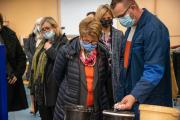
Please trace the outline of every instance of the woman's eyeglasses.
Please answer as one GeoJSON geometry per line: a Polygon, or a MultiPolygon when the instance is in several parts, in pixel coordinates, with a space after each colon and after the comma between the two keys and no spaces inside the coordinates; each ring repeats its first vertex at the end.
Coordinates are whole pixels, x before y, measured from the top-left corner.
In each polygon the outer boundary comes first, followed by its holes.
{"type": "Polygon", "coordinates": [[[51,27],[45,27],[41,28],[42,33],[43,32],[52,30],[51,29],[51,27]]]}
{"type": "Polygon", "coordinates": [[[90,42],[86,40],[83,40],[81,41],[85,44],[89,44],[96,45],[98,43],[96,42],[90,42]]]}

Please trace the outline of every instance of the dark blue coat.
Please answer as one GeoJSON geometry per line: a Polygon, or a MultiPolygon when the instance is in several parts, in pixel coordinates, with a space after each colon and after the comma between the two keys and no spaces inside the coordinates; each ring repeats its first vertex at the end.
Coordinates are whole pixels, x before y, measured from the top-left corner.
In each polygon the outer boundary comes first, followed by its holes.
{"type": "MultiPolygon", "coordinates": [[[[135,33],[133,37],[132,42],[131,52],[129,60],[129,65],[127,69],[126,69],[122,67],[122,69],[120,73],[121,78],[120,79],[121,85],[119,88],[119,93],[120,93],[118,97],[120,101],[125,95],[131,94],[136,98],[138,102],[137,104],[141,103],[148,104],[167,106],[172,106],[171,84],[170,69],[170,54],[169,56],[170,47],[169,34],[168,30],[164,24],[155,16],[153,15],[145,9],[143,9],[144,11],[137,25],[135,33]]],[[[125,42],[127,38],[131,28],[128,28],[125,35],[125,41],[124,39],[125,42]]],[[[125,47],[125,43],[123,46],[125,47]]]]}

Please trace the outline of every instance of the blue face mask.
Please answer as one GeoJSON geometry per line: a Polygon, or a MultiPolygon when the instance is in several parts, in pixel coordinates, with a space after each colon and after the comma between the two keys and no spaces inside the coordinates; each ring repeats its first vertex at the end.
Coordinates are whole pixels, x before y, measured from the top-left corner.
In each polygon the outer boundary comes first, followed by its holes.
{"type": "Polygon", "coordinates": [[[80,43],[83,48],[88,52],[90,52],[96,48],[97,46],[98,45],[94,45],[90,43],[88,43],[86,42],[81,40],[80,43]]]}
{"type": "Polygon", "coordinates": [[[126,15],[123,17],[119,18],[119,21],[122,26],[127,27],[132,27],[133,26],[135,22],[134,19],[131,18],[129,14],[127,15],[126,15]]]}
{"type": "Polygon", "coordinates": [[[53,40],[55,35],[55,34],[52,30],[48,32],[45,32],[43,35],[45,39],[49,40],[53,40]]]}

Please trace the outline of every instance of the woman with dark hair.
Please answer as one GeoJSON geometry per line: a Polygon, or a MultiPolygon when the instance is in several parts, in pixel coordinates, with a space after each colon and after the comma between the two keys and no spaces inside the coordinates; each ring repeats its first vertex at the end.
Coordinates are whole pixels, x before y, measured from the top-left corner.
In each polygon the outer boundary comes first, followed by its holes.
{"type": "Polygon", "coordinates": [[[7,85],[8,93],[7,95],[8,99],[8,110],[9,112],[14,111],[16,111],[28,108],[28,106],[25,91],[22,79],[22,76],[25,70],[26,66],[26,57],[23,51],[19,41],[16,35],[16,33],[9,28],[5,26],[3,26],[3,18],[1,14],[0,15],[0,43],[5,45],[6,49],[6,54],[7,72],[6,70],[7,75],[8,87],[7,85]]]}
{"type": "Polygon", "coordinates": [[[95,17],[96,12],[92,11],[90,12],[89,12],[85,15],[88,17],[95,17]]]}

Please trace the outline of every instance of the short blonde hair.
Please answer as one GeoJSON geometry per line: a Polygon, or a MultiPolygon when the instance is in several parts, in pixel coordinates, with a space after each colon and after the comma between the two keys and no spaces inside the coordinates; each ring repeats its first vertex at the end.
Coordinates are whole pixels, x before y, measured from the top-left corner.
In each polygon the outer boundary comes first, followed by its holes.
{"type": "Polygon", "coordinates": [[[113,19],[113,14],[109,5],[107,4],[103,5],[101,5],[97,8],[95,17],[97,20],[101,20],[103,16],[107,13],[109,13],[112,17],[113,19]]]}
{"type": "Polygon", "coordinates": [[[51,26],[55,29],[55,33],[58,37],[61,33],[58,23],[53,19],[55,18],[49,17],[44,17],[41,22],[41,28],[42,26],[45,22],[48,22],[50,25],[51,23],[51,26]]]}
{"type": "Polygon", "coordinates": [[[97,39],[97,41],[100,37],[102,29],[102,27],[99,21],[98,22],[95,18],[91,17],[87,17],[81,21],[79,25],[79,29],[80,37],[84,36],[85,35],[89,35],[97,39]]]}

